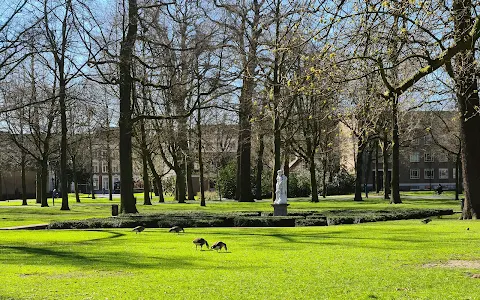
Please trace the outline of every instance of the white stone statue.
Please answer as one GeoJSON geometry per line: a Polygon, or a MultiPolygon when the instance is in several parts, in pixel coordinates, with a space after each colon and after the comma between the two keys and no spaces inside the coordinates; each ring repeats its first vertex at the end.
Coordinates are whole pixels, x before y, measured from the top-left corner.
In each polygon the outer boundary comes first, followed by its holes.
{"type": "Polygon", "coordinates": [[[287,204],[287,177],[284,175],[283,170],[278,170],[277,173],[276,192],[275,190],[276,195],[276,199],[273,204],[287,204]]]}

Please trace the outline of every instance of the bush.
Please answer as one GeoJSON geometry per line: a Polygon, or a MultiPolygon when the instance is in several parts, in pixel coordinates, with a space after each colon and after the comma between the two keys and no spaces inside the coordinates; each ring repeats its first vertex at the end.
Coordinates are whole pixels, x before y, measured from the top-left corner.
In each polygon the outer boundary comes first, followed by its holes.
{"type": "Polygon", "coordinates": [[[271,213],[249,212],[241,212],[221,214],[198,212],[182,212],[142,215],[124,215],[116,217],[54,222],[49,225],[47,229],[77,229],[100,228],[133,228],[140,225],[149,228],[169,228],[176,225],[187,228],[196,227],[281,227],[308,226],[319,226],[345,224],[351,224],[380,221],[410,219],[420,219],[433,216],[449,215],[453,214],[453,210],[449,209],[397,209],[393,210],[381,210],[377,211],[359,210],[333,210],[324,212],[324,214],[320,214],[313,212],[293,212],[288,216],[282,217],[278,217],[271,216],[271,213]]]}
{"type": "Polygon", "coordinates": [[[311,195],[311,191],[310,178],[306,174],[290,173],[288,177],[287,186],[288,184],[287,191],[287,195],[289,198],[302,197],[307,197],[311,195]]]}
{"type": "Polygon", "coordinates": [[[325,217],[308,217],[304,219],[296,219],[296,223],[295,226],[327,226],[327,218],[325,217]]]}
{"type": "Polygon", "coordinates": [[[235,217],[233,225],[236,227],[295,227],[295,223],[296,217],[235,217]]]}
{"type": "Polygon", "coordinates": [[[333,178],[332,182],[327,183],[327,195],[339,195],[350,194],[354,192],[355,190],[355,177],[347,172],[345,169],[341,169],[339,173],[336,174],[333,178]]]}
{"type": "Polygon", "coordinates": [[[236,183],[236,173],[237,167],[235,161],[232,161],[220,169],[217,182],[218,184],[217,188],[220,190],[222,197],[229,199],[235,199],[236,183]]]}
{"type": "Polygon", "coordinates": [[[170,176],[168,177],[164,177],[162,180],[162,186],[164,193],[172,195],[172,196],[175,195],[176,176],[170,176]]]}

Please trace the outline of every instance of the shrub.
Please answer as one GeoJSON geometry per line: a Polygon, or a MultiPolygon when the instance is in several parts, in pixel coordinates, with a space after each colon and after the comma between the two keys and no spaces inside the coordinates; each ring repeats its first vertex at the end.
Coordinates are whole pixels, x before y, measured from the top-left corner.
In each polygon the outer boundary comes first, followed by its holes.
{"type": "Polygon", "coordinates": [[[338,173],[334,176],[332,182],[327,183],[327,195],[339,195],[350,194],[354,192],[355,190],[355,177],[347,172],[345,169],[341,169],[339,173],[338,173]]]}
{"type": "Polygon", "coordinates": [[[237,167],[235,161],[232,161],[219,170],[219,177],[217,181],[222,197],[229,199],[235,199],[236,183],[236,171],[237,167]]]}
{"type": "Polygon", "coordinates": [[[327,211],[322,214],[311,212],[293,212],[288,216],[282,217],[278,217],[271,216],[271,213],[249,212],[239,212],[223,214],[219,214],[199,212],[182,212],[142,215],[123,215],[116,217],[54,222],[49,225],[47,229],[77,229],[100,228],[133,228],[140,225],[149,228],[169,228],[176,225],[187,228],[192,227],[282,227],[307,226],[319,226],[345,224],[352,224],[368,222],[408,219],[420,219],[433,216],[449,215],[453,214],[453,210],[449,209],[398,209],[393,210],[381,210],[377,211],[359,210],[335,210],[327,211]]]}
{"type": "Polygon", "coordinates": [[[312,218],[314,217],[308,217],[310,218],[300,219],[296,219],[295,226],[327,226],[327,221],[326,217],[318,217],[312,218]]]}
{"type": "Polygon", "coordinates": [[[288,185],[287,190],[287,196],[291,198],[300,197],[307,197],[311,195],[311,191],[310,180],[309,176],[306,175],[306,173],[301,174],[297,173],[290,173],[288,178],[287,185],[288,185]]]}
{"type": "Polygon", "coordinates": [[[296,217],[241,217],[235,217],[233,224],[236,227],[295,227],[295,223],[296,217]]]}
{"type": "Polygon", "coordinates": [[[162,180],[162,186],[164,193],[172,195],[176,195],[175,194],[176,176],[171,176],[167,177],[164,177],[162,180]]]}

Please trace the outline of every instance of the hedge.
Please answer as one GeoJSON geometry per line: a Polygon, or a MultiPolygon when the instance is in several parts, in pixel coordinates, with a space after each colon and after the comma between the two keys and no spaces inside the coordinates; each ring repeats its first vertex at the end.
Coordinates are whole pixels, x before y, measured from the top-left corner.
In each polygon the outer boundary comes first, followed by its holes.
{"type": "Polygon", "coordinates": [[[377,211],[359,210],[333,210],[320,213],[311,211],[307,212],[292,212],[286,217],[273,216],[269,213],[253,212],[242,212],[222,214],[217,214],[198,212],[153,214],[149,215],[124,215],[116,217],[54,222],[49,225],[47,229],[77,229],[100,228],[132,228],[136,226],[143,226],[149,228],[169,228],[173,226],[192,227],[283,227],[306,226],[321,226],[345,224],[352,224],[381,221],[409,219],[420,219],[433,216],[452,215],[454,210],[448,209],[399,209],[397,210],[381,210],[377,211]]]}

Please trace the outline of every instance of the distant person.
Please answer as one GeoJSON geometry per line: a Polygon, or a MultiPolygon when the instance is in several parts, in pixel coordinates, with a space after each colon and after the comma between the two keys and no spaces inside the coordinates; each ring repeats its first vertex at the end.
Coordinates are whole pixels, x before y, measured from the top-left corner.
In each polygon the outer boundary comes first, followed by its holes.
{"type": "Polygon", "coordinates": [[[437,194],[440,195],[443,193],[443,187],[440,183],[436,190],[437,194]]]}
{"type": "Polygon", "coordinates": [[[106,190],[107,189],[103,188],[103,194],[106,194],[106,190]]]}

